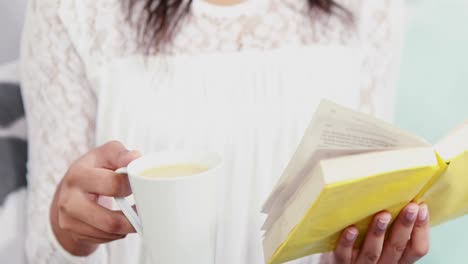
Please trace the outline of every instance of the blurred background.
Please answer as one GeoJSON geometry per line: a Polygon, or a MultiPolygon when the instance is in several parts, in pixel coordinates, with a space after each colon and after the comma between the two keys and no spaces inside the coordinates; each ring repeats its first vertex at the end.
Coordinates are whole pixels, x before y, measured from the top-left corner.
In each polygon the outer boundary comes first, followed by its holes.
{"type": "MultiPolygon", "coordinates": [[[[396,124],[403,128],[413,131],[434,143],[442,137],[455,126],[468,118],[468,4],[468,0],[407,0],[408,10],[405,41],[399,85],[396,110],[396,124]]],[[[468,263],[468,216],[432,229],[431,238],[431,250],[428,257],[420,262],[426,264],[455,263],[468,263]]]]}
{"type": "MultiPolygon", "coordinates": [[[[468,0],[407,0],[407,21],[405,41],[402,60],[401,77],[399,83],[395,123],[401,127],[413,131],[434,143],[455,126],[464,120],[468,120],[468,54],[466,50],[468,46],[468,0]]],[[[432,264],[449,263],[467,263],[468,241],[468,216],[432,229],[431,246],[430,255],[420,263],[432,264]]],[[[16,59],[18,55],[18,48],[25,4],[26,0],[0,0],[0,65],[16,59]]]]}
{"type": "Polygon", "coordinates": [[[0,0],[0,65],[10,61],[14,60],[18,57],[19,43],[21,30],[24,18],[24,14],[26,6],[26,0],[16,0],[12,1],[6,0],[0,0]]]}

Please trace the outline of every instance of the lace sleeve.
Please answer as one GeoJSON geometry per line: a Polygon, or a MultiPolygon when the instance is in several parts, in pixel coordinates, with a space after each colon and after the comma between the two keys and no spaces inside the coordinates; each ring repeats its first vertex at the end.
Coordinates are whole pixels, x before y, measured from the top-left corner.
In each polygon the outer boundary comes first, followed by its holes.
{"type": "Polygon", "coordinates": [[[28,178],[29,192],[28,196],[26,253],[29,263],[43,264],[58,263],[106,263],[105,245],[101,247],[89,257],[75,257],[69,254],[59,245],[50,230],[49,217],[49,208],[57,185],[66,171],[70,163],[93,146],[94,138],[96,99],[88,84],[82,62],[73,45],[69,40],[63,25],[58,15],[59,0],[34,0],[29,3],[23,36],[21,69],[22,89],[25,105],[28,130],[29,153],[28,168],[28,178]]]}
{"type": "Polygon", "coordinates": [[[403,10],[404,4],[402,0],[384,0],[380,1],[370,0],[363,0],[363,3],[359,20],[363,45],[364,58],[362,68],[362,77],[360,103],[361,110],[372,114],[389,121],[393,120],[394,98],[399,67],[403,30],[403,10]]]}

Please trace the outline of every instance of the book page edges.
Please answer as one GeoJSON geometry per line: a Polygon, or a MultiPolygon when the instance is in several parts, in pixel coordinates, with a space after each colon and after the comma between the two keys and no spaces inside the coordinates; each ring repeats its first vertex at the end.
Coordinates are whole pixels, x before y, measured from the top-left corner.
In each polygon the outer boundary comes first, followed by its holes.
{"type": "Polygon", "coordinates": [[[317,199],[319,199],[321,192],[325,186],[325,182],[323,177],[323,173],[320,166],[316,166],[312,171],[306,182],[295,195],[296,195],[294,203],[287,207],[284,213],[275,221],[270,229],[265,233],[265,237],[263,243],[265,260],[269,259],[278,249],[281,245],[293,231],[297,223],[301,221],[310,209],[315,204],[317,199]],[[304,195],[306,193],[309,195],[304,195]]]}
{"type": "Polygon", "coordinates": [[[272,209],[277,202],[286,187],[287,183],[291,180],[291,175],[297,174],[300,170],[301,166],[303,167],[307,161],[313,153],[305,150],[310,149],[315,149],[318,142],[318,137],[317,132],[313,130],[315,127],[313,123],[306,129],[301,140],[290,161],[287,165],[284,171],[277,182],[269,196],[265,202],[262,207],[262,213],[268,214],[272,209]]]}
{"type": "Polygon", "coordinates": [[[442,159],[442,158],[436,150],[435,153],[438,165],[439,165],[439,169],[435,175],[431,178],[423,188],[416,196],[413,200],[418,203],[422,202],[421,201],[421,197],[423,197],[428,190],[433,186],[436,181],[440,180],[440,177],[442,177],[443,173],[447,168],[448,167],[444,159],[442,159]]]}
{"type": "MultiPolygon", "coordinates": [[[[395,169],[391,171],[381,171],[377,173],[373,174],[360,174],[363,175],[370,175],[370,176],[351,179],[339,182],[331,183],[327,184],[326,188],[339,186],[350,185],[356,182],[365,180],[366,178],[377,177],[380,175],[392,173],[400,171],[405,171],[422,169],[426,169],[430,167],[438,166],[438,162],[435,154],[432,148],[419,148],[423,153],[430,154],[432,157],[425,156],[422,163],[418,164],[412,164],[415,165],[405,168],[395,169]]],[[[279,263],[283,260],[281,256],[283,250],[291,239],[295,236],[295,232],[298,226],[300,226],[308,219],[308,215],[312,213],[319,202],[321,195],[320,195],[301,218],[297,225],[293,227],[287,236],[282,242],[283,243],[277,241],[276,243],[280,243],[276,251],[272,253],[274,246],[270,243],[270,249],[265,248],[265,257],[268,263],[274,264],[279,263]],[[268,256],[272,256],[269,259],[268,256]],[[277,261],[282,260],[279,262],[277,261]]],[[[327,173],[326,169],[323,168],[323,162],[321,162],[320,165],[322,173],[326,175],[327,173]]],[[[273,228],[271,232],[275,232],[273,228]]],[[[362,154],[365,155],[370,155],[368,154],[362,154]]]]}
{"type": "Polygon", "coordinates": [[[435,145],[435,148],[443,159],[447,162],[449,162],[456,157],[462,154],[463,152],[468,151],[468,121],[452,131],[442,139],[435,145]]]}
{"type": "MultiPolygon", "coordinates": [[[[377,134],[386,138],[388,147],[421,147],[430,145],[426,141],[411,133],[396,127],[371,115],[359,112],[350,108],[345,107],[328,100],[322,100],[308,125],[296,150],[293,157],[263,205],[261,209],[262,213],[269,214],[277,205],[281,199],[285,199],[285,189],[292,175],[297,174],[293,169],[299,164],[305,162],[304,158],[312,154],[303,155],[316,147],[323,139],[324,133],[324,128],[331,124],[339,127],[340,132],[344,127],[348,131],[346,132],[363,136],[363,130],[367,134],[366,138],[375,138],[375,135],[371,136],[367,131],[373,131],[377,134]]],[[[366,149],[382,149],[382,146],[378,145],[370,146],[368,141],[364,146],[362,143],[348,139],[350,145],[342,150],[360,150],[365,153],[366,149]]],[[[324,147],[330,149],[340,149],[336,146],[331,145],[324,147]]],[[[264,226],[263,230],[268,228],[264,226]]]]}
{"type": "Polygon", "coordinates": [[[428,205],[430,213],[431,226],[435,226],[464,215],[468,213],[468,151],[466,151],[451,160],[450,164],[445,165],[438,178],[433,180],[429,188],[418,197],[417,202],[424,202],[428,205]]]}
{"type": "Polygon", "coordinates": [[[424,167],[424,166],[437,165],[438,163],[437,157],[433,148],[431,147],[419,147],[417,148],[411,148],[374,152],[336,158],[321,161],[320,164],[323,168],[326,184],[332,184],[342,182],[347,184],[350,180],[364,178],[363,175],[378,175],[383,173],[401,170],[409,168],[424,167]]]}
{"type": "MultiPolygon", "coordinates": [[[[268,231],[287,206],[291,203],[297,190],[307,181],[309,176],[314,174],[309,173],[317,166],[320,161],[331,157],[333,158],[358,154],[369,152],[373,151],[370,149],[361,149],[357,150],[345,149],[326,149],[322,148],[307,154],[310,156],[305,156],[302,158],[300,163],[296,162],[291,162],[286,172],[290,181],[287,186],[283,186],[282,190],[278,193],[278,197],[270,210],[264,223],[261,228],[262,231],[268,231]],[[295,177],[289,177],[289,174],[295,174],[295,177]]],[[[304,152],[305,155],[308,152],[304,152]]]]}
{"type": "MultiPolygon", "coordinates": [[[[321,166],[324,171],[325,183],[329,184],[361,177],[363,175],[376,175],[388,171],[395,171],[402,168],[406,168],[437,164],[437,160],[432,147],[420,147],[416,148],[389,150],[372,152],[321,160],[315,166],[321,166]],[[359,164],[359,166],[354,165],[359,164]]],[[[285,204],[278,204],[276,210],[271,210],[262,226],[262,230],[268,232],[281,214],[292,202],[293,198],[285,204]]],[[[312,174],[308,173],[303,181],[307,181],[312,174]]]]}

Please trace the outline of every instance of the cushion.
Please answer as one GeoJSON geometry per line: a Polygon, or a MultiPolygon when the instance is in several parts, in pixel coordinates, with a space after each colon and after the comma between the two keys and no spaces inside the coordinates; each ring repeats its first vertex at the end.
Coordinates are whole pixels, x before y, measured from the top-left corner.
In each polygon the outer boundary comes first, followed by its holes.
{"type": "Polygon", "coordinates": [[[26,166],[27,156],[26,129],[23,104],[21,97],[20,86],[18,82],[18,76],[15,63],[4,66],[0,66],[0,168],[2,168],[0,175],[0,205],[8,194],[26,185],[26,166]]]}

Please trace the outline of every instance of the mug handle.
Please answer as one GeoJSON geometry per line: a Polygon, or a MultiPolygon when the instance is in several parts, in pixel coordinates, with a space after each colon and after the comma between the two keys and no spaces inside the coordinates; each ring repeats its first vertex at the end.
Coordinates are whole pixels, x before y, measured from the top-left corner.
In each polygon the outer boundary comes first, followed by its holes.
{"type": "MultiPolygon", "coordinates": [[[[141,236],[142,234],[142,226],[140,218],[138,216],[133,209],[129,204],[125,198],[121,197],[114,197],[115,202],[135,229],[141,236]]],[[[117,170],[115,172],[119,174],[128,174],[127,168],[124,167],[117,170]]]]}

